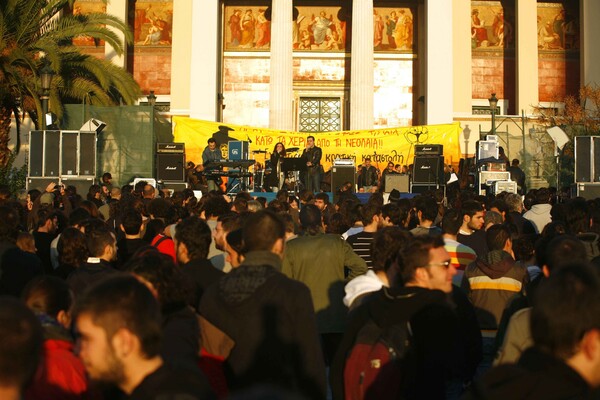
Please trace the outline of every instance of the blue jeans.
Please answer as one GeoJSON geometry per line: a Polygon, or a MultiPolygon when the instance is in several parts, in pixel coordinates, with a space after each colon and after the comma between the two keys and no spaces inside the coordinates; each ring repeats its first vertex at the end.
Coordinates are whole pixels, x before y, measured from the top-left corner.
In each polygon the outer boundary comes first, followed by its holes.
{"type": "Polygon", "coordinates": [[[321,176],[320,172],[312,173],[307,171],[306,176],[306,189],[313,192],[320,192],[321,180],[321,176]]]}

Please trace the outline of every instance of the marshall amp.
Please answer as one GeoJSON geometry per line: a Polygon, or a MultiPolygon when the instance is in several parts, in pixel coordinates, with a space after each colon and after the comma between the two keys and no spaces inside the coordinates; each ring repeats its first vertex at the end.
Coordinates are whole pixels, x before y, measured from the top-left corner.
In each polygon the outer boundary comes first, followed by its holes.
{"type": "Polygon", "coordinates": [[[157,143],[157,153],[185,153],[185,143],[157,143]]]}
{"type": "Polygon", "coordinates": [[[158,153],[156,160],[156,176],[158,181],[185,182],[185,154],[179,153],[158,153]]]}
{"type": "Polygon", "coordinates": [[[415,146],[415,153],[414,151],[415,156],[443,156],[443,145],[439,144],[419,144],[415,146]]]}

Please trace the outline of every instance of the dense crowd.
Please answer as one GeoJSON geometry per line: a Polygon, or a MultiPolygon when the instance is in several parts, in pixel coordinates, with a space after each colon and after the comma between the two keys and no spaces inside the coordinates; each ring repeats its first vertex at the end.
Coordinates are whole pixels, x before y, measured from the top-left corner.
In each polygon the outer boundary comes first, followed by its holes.
{"type": "Polygon", "coordinates": [[[570,199],[558,203],[553,189],[532,189],[524,196],[508,193],[482,197],[468,191],[431,191],[409,199],[394,190],[385,203],[383,193],[374,192],[364,204],[349,190],[338,193],[334,204],[326,193],[280,191],[272,201],[240,191],[233,199],[214,189],[198,199],[191,189],[170,194],[142,181],[133,186],[113,187],[109,181],[102,185],[92,185],[84,199],[73,187],[48,186],[44,191],[30,190],[26,199],[16,200],[6,188],[0,187],[0,399],[203,399],[207,398],[412,399],[540,399],[595,398],[600,377],[600,200],[570,199]]]}

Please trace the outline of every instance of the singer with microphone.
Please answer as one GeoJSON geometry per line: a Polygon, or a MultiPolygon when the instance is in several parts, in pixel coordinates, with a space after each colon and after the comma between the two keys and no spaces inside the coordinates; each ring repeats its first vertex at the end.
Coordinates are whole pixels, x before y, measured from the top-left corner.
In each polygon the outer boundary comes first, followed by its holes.
{"type": "Polygon", "coordinates": [[[284,144],[281,142],[277,142],[274,147],[270,157],[270,162],[272,170],[271,174],[269,175],[269,179],[268,186],[272,188],[274,192],[275,189],[280,190],[284,182],[284,173],[282,169],[282,162],[284,157],[286,157],[286,150],[284,144]]]}
{"type": "Polygon", "coordinates": [[[379,170],[371,165],[371,157],[366,157],[360,174],[358,178],[358,185],[359,191],[364,192],[371,192],[378,187],[379,170]]]}

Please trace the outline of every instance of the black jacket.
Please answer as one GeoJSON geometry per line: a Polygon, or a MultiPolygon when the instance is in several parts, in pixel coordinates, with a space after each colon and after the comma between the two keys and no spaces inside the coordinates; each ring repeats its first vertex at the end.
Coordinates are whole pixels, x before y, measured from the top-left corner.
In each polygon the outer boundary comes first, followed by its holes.
{"type": "Polygon", "coordinates": [[[407,368],[408,381],[403,390],[406,399],[444,399],[446,395],[446,381],[455,378],[456,366],[456,344],[458,340],[458,319],[446,294],[438,290],[430,290],[418,287],[404,287],[400,288],[383,289],[369,297],[363,304],[352,313],[345,333],[333,363],[330,375],[330,382],[334,399],[344,399],[344,367],[346,358],[354,343],[359,330],[371,319],[382,328],[409,320],[413,335],[413,344],[416,354],[414,364],[407,368]]]}
{"type": "Polygon", "coordinates": [[[194,259],[182,266],[182,270],[192,288],[192,293],[190,301],[190,305],[196,309],[198,309],[202,296],[209,286],[220,279],[225,273],[215,268],[209,260],[205,259],[194,259]]]}

